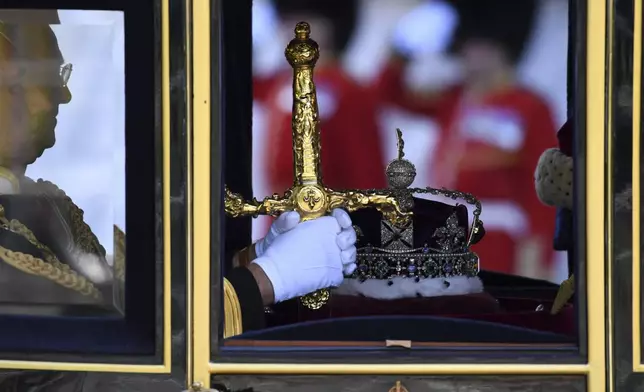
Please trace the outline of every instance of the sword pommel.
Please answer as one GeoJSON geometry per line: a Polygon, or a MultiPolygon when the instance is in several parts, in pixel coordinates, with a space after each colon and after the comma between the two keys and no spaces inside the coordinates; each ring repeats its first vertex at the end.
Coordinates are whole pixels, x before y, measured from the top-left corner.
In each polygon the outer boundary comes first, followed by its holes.
{"type": "Polygon", "coordinates": [[[318,44],[309,37],[311,32],[309,24],[305,22],[299,22],[294,29],[295,37],[288,45],[285,51],[285,55],[289,63],[293,68],[304,67],[314,67],[320,55],[318,44]]]}

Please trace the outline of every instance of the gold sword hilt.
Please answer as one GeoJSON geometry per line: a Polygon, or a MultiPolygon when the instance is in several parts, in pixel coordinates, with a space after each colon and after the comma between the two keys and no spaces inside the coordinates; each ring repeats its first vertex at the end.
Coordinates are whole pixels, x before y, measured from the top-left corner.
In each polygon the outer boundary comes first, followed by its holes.
{"type": "MultiPolygon", "coordinates": [[[[318,44],[310,38],[310,25],[305,22],[299,22],[294,29],[295,37],[291,40],[285,50],[285,57],[293,69],[293,93],[292,126],[294,170],[294,185],[292,189],[292,202],[302,221],[307,221],[329,214],[329,195],[322,182],[320,150],[320,129],[319,112],[316,89],[313,77],[314,68],[320,56],[318,44]]],[[[310,309],[319,309],[328,301],[330,294],[329,289],[323,289],[299,298],[303,305],[310,309]]]]}
{"type": "MultiPolygon", "coordinates": [[[[320,124],[316,90],[313,78],[313,71],[320,54],[318,44],[310,38],[310,26],[302,21],[295,26],[295,38],[288,44],[284,55],[293,69],[293,102],[292,117],[293,161],[294,173],[293,186],[282,196],[275,194],[265,198],[260,202],[256,200],[245,201],[241,195],[231,192],[226,186],[225,191],[225,212],[232,217],[266,215],[277,216],[283,211],[297,210],[301,217],[301,221],[307,221],[329,214],[334,208],[343,208],[350,212],[364,208],[375,208],[381,212],[386,219],[394,223],[405,224],[410,218],[410,214],[403,210],[394,196],[385,192],[381,193],[370,191],[353,190],[335,191],[324,186],[322,177],[321,166],[320,124]]],[[[330,294],[329,289],[323,289],[299,298],[303,305],[310,309],[319,309],[329,300],[330,294]]]]}

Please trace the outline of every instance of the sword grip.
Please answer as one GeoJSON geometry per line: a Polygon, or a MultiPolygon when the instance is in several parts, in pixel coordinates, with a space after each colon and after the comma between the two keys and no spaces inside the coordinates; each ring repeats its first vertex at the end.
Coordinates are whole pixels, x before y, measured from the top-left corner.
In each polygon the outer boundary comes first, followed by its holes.
{"type": "Polygon", "coordinates": [[[316,89],[313,77],[314,68],[319,58],[319,45],[310,38],[310,26],[306,22],[301,22],[296,25],[294,39],[290,41],[285,51],[285,55],[293,70],[293,91],[292,128],[294,168],[294,185],[297,186],[321,184],[320,143],[320,135],[319,112],[316,89]]]}

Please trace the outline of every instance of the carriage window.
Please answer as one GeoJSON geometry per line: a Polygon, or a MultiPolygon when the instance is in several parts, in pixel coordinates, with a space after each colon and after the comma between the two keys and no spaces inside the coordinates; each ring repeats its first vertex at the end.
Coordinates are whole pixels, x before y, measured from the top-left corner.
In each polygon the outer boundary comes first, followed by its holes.
{"type": "MultiPolygon", "coordinates": [[[[252,11],[252,193],[239,188],[239,176],[227,172],[226,207],[230,222],[253,214],[251,245],[238,246],[225,262],[227,293],[224,306],[239,306],[238,317],[227,311],[225,346],[244,346],[249,340],[370,341],[376,346],[389,339],[418,342],[535,343],[573,344],[578,334],[574,311],[569,304],[574,285],[568,258],[572,240],[573,202],[572,145],[574,125],[568,122],[569,93],[568,2],[564,0],[532,1],[343,1],[254,0],[252,11]],[[249,277],[256,282],[263,301],[253,313],[248,302],[259,297],[249,277]]],[[[229,238],[239,238],[237,229],[229,238]]]]}
{"type": "Polygon", "coordinates": [[[0,116],[3,120],[0,129],[0,315],[58,315],[121,314],[124,310],[125,250],[125,100],[123,12],[113,11],[44,10],[0,10],[0,116]]]}

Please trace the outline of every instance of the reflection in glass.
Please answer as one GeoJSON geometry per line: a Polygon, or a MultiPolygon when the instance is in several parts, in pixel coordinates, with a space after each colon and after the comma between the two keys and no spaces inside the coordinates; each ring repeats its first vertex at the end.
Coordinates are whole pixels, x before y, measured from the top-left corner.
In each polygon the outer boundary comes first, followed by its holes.
{"type": "Polygon", "coordinates": [[[28,314],[45,315],[123,312],[125,250],[124,217],[124,125],[124,92],[122,12],[34,10],[1,10],[0,15],[0,124],[0,314],[28,314]]]}

